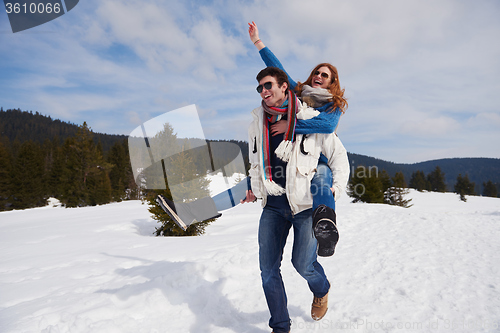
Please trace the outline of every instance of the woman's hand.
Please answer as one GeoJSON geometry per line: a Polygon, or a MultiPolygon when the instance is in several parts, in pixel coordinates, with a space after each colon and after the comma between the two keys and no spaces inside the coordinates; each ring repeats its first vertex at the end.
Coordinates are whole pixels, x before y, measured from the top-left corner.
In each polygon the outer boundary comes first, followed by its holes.
{"type": "Polygon", "coordinates": [[[255,22],[253,20],[252,23],[248,23],[249,27],[248,31],[251,40],[254,44],[258,39],[259,41],[259,34],[257,26],[255,22]]]}
{"type": "Polygon", "coordinates": [[[249,32],[249,36],[252,42],[256,46],[258,50],[260,50],[265,47],[265,46],[259,37],[259,32],[256,24],[253,20],[252,23],[248,23],[249,27],[248,32],[249,32]]]}
{"type": "Polygon", "coordinates": [[[271,132],[272,136],[275,136],[279,134],[285,133],[287,129],[287,121],[285,120],[281,120],[271,125],[271,132]]]}

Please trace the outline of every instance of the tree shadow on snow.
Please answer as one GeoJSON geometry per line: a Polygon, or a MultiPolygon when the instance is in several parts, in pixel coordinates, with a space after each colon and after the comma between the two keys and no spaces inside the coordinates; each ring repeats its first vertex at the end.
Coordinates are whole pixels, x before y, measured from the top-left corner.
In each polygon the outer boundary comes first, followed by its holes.
{"type": "Polygon", "coordinates": [[[269,315],[267,311],[263,311],[251,313],[245,313],[235,308],[231,302],[222,291],[227,278],[220,278],[213,282],[205,279],[203,271],[207,268],[201,264],[193,262],[182,262],[152,261],[145,259],[132,257],[111,255],[103,253],[105,255],[117,258],[126,259],[143,262],[145,264],[129,268],[116,269],[116,273],[130,277],[143,277],[148,280],[141,283],[131,284],[115,289],[103,289],[98,292],[114,295],[122,301],[155,289],[160,290],[171,305],[179,305],[186,304],[196,317],[189,331],[194,333],[209,332],[211,326],[223,327],[238,332],[269,332],[254,326],[267,321],[269,315]]]}

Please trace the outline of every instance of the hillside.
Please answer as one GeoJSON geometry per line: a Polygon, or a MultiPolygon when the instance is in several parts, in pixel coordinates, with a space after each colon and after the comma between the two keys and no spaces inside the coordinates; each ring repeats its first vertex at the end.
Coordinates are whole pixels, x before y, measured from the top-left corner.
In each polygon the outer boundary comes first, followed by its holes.
{"type": "MultiPolygon", "coordinates": [[[[66,138],[75,136],[77,132],[79,125],[61,121],[41,114],[37,112],[34,113],[20,110],[6,110],[0,109],[0,137],[6,137],[12,143],[17,140],[21,143],[30,140],[42,144],[47,140],[52,140],[57,137],[62,143],[66,138]]],[[[104,151],[107,152],[116,142],[121,142],[128,137],[125,135],[114,135],[99,133],[93,133],[93,138],[96,143],[100,141],[104,151]]]]}

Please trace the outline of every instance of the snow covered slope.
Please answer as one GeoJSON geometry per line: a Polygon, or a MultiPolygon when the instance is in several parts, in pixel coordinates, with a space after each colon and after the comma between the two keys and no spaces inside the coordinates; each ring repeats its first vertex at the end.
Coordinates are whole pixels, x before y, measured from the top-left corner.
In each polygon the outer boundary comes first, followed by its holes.
{"type": "MultiPolygon", "coordinates": [[[[259,203],[240,205],[230,210],[208,228],[205,236],[170,238],[152,236],[156,223],[150,218],[146,205],[133,201],[94,207],[69,209],[50,207],[0,213],[0,332],[131,332],[212,332],[270,332],[267,323],[269,316],[260,281],[258,262],[257,227],[261,209],[259,203]]],[[[290,236],[282,266],[283,276],[289,297],[289,307],[293,322],[292,332],[500,332],[500,200],[491,198],[471,197],[464,204],[452,193],[422,193],[411,191],[414,206],[408,209],[377,204],[352,204],[345,195],[337,204],[340,241],[334,257],[320,259],[331,282],[330,308],[323,321],[313,322],[309,315],[312,298],[306,283],[294,270],[290,262],[290,236]]]]}

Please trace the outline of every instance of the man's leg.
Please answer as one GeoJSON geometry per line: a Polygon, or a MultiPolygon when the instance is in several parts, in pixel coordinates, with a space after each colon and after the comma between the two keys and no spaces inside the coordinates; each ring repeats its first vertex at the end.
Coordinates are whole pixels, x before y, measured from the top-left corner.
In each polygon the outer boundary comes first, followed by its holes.
{"type": "Polygon", "coordinates": [[[294,241],[292,255],[292,263],[300,275],[305,278],[308,283],[309,287],[313,294],[313,302],[311,308],[311,317],[315,320],[319,320],[323,318],[327,311],[328,307],[328,294],[330,285],[322,267],[317,261],[316,250],[316,246],[317,242],[312,233],[312,223],[311,210],[307,210],[294,216],[292,222],[294,229],[294,241]]]}
{"type": "Polygon", "coordinates": [[[316,248],[317,246],[317,241],[312,232],[312,221],[311,210],[306,210],[296,215],[292,218],[292,222],[294,229],[294,241],[292,255],[292,263],[297,271],[308,283],[310,289],[316,297],[320,298],[324,296],[328,293],[330,286],[322,266],[317,260],[316,248]]]}
{"type": "Polygon", "coordinates": [[[259,260],[263,287],[266,299],[271,316],[269,325],[275,333],[290,332],[290,320],[287,305],[287,299],[280,269],[282,258],[284,248],[291,224],[285,217],[282,211],[264,207],[259,224],[259,260]]]}

